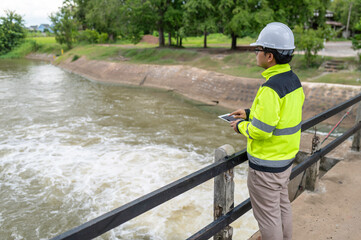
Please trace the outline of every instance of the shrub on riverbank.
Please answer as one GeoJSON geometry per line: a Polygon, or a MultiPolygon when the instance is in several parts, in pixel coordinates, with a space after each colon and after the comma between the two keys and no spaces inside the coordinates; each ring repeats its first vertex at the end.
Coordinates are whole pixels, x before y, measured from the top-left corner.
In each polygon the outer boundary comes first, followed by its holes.
{"type": "Polygon", "coordinates": [[[34,37],[30,38],[27,38],[23,43],[19,45],[11,51],[4,55],[1,55],[0,58],[4,59],[13,58],[22,58],[29,54],[33,52],[51,54],[57,56],[61,55],[61,51],[62,49],[66,51],[66,46],[56,43],[54,37],[34,37]]]}
{"type": "Polygon", "coordinates": [[[24,58],[24,57],[32,52],[36,52],[38,50],[38,46],[36,42],[32,40],[27,40],[24,42],[16,47],[11,51],[6,54],[0,56],[1,59],[18,58],[24,58]]]}

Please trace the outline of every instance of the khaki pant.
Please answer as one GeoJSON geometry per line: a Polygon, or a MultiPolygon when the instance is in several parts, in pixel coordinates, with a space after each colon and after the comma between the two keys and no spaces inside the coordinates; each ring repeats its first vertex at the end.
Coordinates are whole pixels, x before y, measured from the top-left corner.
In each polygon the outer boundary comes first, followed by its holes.
{"type": "Polygon", "coordinates": [[[279,173],[262,172],[249,168],[248,178],[247,183],[254,215],[258,223],[262,237],[262,240],[288,240],[292,239],[292,215],[291,206],[288,195],[288,187],[289,177],[292,170],[292,166],[283,172],[279,173]]]}

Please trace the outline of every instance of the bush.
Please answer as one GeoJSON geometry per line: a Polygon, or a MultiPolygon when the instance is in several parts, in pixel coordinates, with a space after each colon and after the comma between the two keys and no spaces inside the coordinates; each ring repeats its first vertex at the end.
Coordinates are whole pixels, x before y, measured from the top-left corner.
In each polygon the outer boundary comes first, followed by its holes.
{"type": "Polygon", "coordinates": [[[11,51],[4,55],[1,55],[0,58],[22,58],[29,54],[38,50],[39,46],[34,40],[26,40],[21,44],[16,47],[11,51]]]}
{"type": "Polygon", "coordinates": [[[18,46],[22,43],[25,37],[25,33],[22,16],[18,14],[13,11],[5,11],[6,15],[6,17],[0,17],[0,55],[5,54],[9,52],[18,46]]]}
{"type": "Polygon", "coordinates": [[[96,30],[92,30],[88,29],[87,30],[81,31],[78,33],[77,38],[76,38],[78,42],[89,43],[93,44],[96,43],[105,43],[107,42],[109,38],[107,33],[103,33],[99,34],[96,30]]]}
{"type": "Polygon", "coordinates": [[[72,62],[78,60],[80,57],[81,56],[75,55],[74,55],[72,59],[72,62]]]}
{"type": "Polygon", "coordinates": [[[91,30],[87,29],[78,33],[77,38],[78,42],[92,43],[96,43],[98,42],[99,34],[96,30],[91,30]]]}
{"type": "Polygon", "coordinates": [[[317,54],[318,51],[324,48],[323,41],[324,41],[323,37],[326,35],[322,29],[317,30],[309,29],[304,29],[304,28],[300,26],[296,26],[294,30],[295,38],[295,44],[299,50],[304,50],[304,56],[308,67],[314,66],[315,65],[315,61],[317,54]]]}
{"type": "Polygon", "coordinates": [[[98,39],[98,43],[106,43],[108,41],[109,37],[107,33],[101,33],[100,35],[99,33],[98,39]]]}

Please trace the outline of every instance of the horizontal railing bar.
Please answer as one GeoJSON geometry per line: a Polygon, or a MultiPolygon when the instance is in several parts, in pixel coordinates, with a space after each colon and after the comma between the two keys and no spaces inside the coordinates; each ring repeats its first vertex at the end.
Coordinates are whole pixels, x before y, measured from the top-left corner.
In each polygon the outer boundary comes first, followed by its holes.
{"type": "Polygon", "coordinates": [[[296,166],[293,170],[291,174],[290,179],[291,180],[298,175],[304,171],[309,167],[327,154],[351,136],[357,131],[361,129],[361,122],[356,123],[351,129],[347,130],[345,133],[334,140],[326,146],[321,149],[313,154],[313,155],[296,166]]]}
{"type": "Polygon", "coordinates": [[[194,173],[182,178],[159,189],[122,206],[98,217],[75,228],[53,238],[53,240],[68,239],[91,239],[96,237],[145,212],[179,195],[211,179],[225,171],[226,171],[246,161],[247,159],[247,155],[245,150],[243,150],[223,159],[223,160],[212,164],[194,173]]]}
{"type": "Polygon", "coordinates": [[[335,115],[345,109],[351,106],[360,101],[361,101],[361,94],[358,95],[340,104],[321,113],[303,122],[302,125],[301,130],[302,132],[310,128],[327,119],[335,115]]]}
{"type": "Polygon", "coordinates": [[[199,240],[208,239],[215,235],[216,234],[224,228],[236,220],[251,209],[251,203],[249,197],[248,199],[244,201],[226,214],[220,217],[210,224],[187,239],[188,240],[192,240],[196,239],[199,240]]]}
{"type": "MultiPolygon", "coordinates": [[[[187,239],[192,240],[196,239],[199,240],[208,239],[236,220],[252,208],[251,205],[249,198],[243,202],[239,205],[227,213],[205,227],[187,239]]],[[[301,173],[318,160],[334,149],[336,147],[361,128],[361,121],[352,128],[320,150],[305,160],[294,168],[293,169],[291,174],[290,179],[291,180],[301,173]]]]}

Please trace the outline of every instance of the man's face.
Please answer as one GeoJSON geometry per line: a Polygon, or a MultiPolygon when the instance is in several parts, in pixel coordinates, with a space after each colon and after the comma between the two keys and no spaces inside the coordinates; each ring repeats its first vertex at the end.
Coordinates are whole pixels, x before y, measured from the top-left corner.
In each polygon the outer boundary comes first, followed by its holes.
{"type": "Polygon", "coordinates": [[[259,66],[265,69],[267,69],[268,68],[270,64],[269,59],[270,61],[270,54],[272,53],[265,53],[262,47],[258,47],[255,49],[257,64],[257,66],[259,66]]]}

